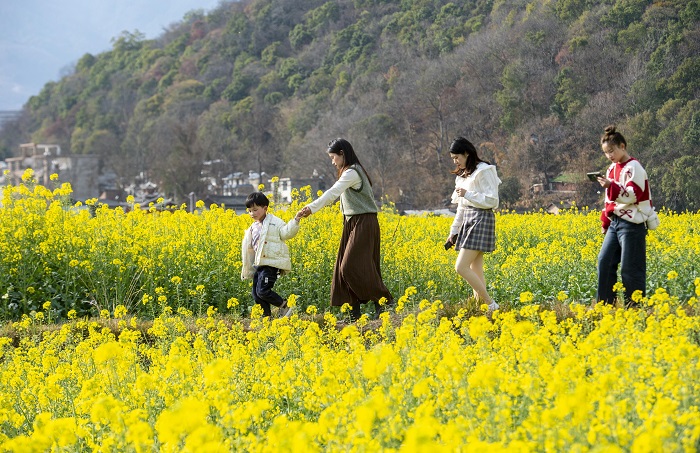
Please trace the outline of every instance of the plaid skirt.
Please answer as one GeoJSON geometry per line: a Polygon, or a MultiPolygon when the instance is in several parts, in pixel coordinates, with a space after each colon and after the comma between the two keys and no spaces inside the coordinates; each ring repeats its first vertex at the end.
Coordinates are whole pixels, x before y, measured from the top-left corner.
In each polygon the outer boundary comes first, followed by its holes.
{"type": "Polygon", "coordinates": [[[471,207],[467,207],[465,213],[464,221],[459,231],[455,246],[457,250],[463,249],[476,250],[486,252],[491,252],[495,250],[496,235],[495,230],[495,215],[492,209],[482,209],[471,207]]]}

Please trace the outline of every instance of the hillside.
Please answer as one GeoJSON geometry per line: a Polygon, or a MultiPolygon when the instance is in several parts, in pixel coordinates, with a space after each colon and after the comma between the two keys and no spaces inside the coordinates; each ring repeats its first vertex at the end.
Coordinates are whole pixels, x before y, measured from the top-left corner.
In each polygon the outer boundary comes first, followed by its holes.
{"type": "Polygon", "coordinates": [[[148,40],[137,33],[124,33],[115,39],[112,50],[98,55],[84,54],[71,74],[47,85],[25,105],[22,117],[0,132],[0,153],[8,158],[24,142],[58,143],[69,152],[102,154],[125,185],[144,172],[177,198],[204,191],[199,177],[204,161],[221,160],[223,172],[260,170],[273,175],[308,177],[313,168],[333,179],[334,175],[325,153],[326,144],[338,135],[349,139],[372,174],[376,193],[412,207],[439,207],[451,187],[449,144],[456,135],[464,135],[480,146],[485,157],[498,165],[503,182],[502,195],[505,206],[538,206],[548,198],[528,191],[535,184],[547,184],[563,174],[573,181],[577,193],[566,195],[581,206],[598,204],[597,187],[576,176],[607,165],[597,143],[605,125],[615,124],[626,136],[631,154],[640,159],[650,174],[655,204],[677,210],[700,210],[700,184],[695,174],[700,165],[700,51],[700,0],[467,0],[455,3],[442,0],[249,0],[223,3],[207,13],[192,12],[156,39],[148,40]]]}

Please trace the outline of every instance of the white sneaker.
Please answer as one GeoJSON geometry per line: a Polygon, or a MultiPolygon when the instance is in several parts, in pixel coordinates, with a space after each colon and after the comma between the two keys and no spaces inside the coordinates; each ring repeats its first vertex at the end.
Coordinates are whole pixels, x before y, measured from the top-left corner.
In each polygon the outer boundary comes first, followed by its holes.
{"type": "Polygon", "coordinates": [[[278,317],[290,317],[293,312],[293,307],[289,307],[287,304],[287,300],[284,300],[278,311],[278,317]]]}
{"type": "Polygon", "coordinates": [[[492,312],[499,309],[500,307],[500,306],[497,302],[493,301],[488,305],[488,311],[491,312],[492,312]]]}

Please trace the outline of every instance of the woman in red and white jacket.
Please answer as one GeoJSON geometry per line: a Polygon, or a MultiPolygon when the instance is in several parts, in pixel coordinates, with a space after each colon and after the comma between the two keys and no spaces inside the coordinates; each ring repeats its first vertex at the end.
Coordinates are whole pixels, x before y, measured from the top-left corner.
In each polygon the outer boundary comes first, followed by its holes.
{"type": "Polygon", "coordinates": [[[631,295],[640,290],[643,297],[646,293],[646,238],[647,230],[645,222],[653,210],[647,173],[639,162],[628,154],[626,139],[612,126],[607,126],[601,140],[601,147],[606,156],[611,162],[605,176],[599,176],[598,181],[605,189],[605,204],[601,215],[602,229],[605,236],[598,258],[598,286],[596,300],[611,304],[615,303],[615,294],[613,288],[617,282],[617,269],[620,265],[622,282],[625,289],[625,304],[636,305],[631,295]]]}

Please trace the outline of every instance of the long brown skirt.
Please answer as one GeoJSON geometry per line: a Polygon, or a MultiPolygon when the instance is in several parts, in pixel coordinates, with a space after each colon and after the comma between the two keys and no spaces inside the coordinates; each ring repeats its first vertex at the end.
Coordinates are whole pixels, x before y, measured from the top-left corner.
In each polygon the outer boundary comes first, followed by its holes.
{"type": "Polygon", "coordinates": [[[344,223],[342,236],[335,264],[331,289],[331,306],[342,306],[345,302],[354,305],[370,301],[378,301],[384,296],[388,301],[392,301],[392,296],[382,280],[380,266],[380,230],[376,212],[367,214],[353,215],[348,219],[344,217],[344,223]]]}

